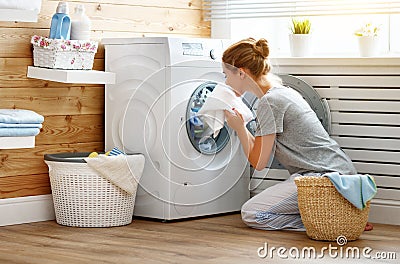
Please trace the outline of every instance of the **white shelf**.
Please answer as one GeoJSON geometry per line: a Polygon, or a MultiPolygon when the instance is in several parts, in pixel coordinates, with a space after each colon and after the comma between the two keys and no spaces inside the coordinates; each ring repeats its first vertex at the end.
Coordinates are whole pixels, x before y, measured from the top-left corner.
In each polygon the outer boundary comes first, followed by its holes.
{"type": "Polygon", "coordinates": [[[35,136],[28,136],[24,137],[0,137],[0,149],[11,149],[30,148],[34,148],[35,146],[35,136]]]}
{"type": "Polygon", "coordinates": [[[27,22],[37,22],[38,20],[38,15],[37,11],[33,10],[28,10],[8,9],[0,9],[0,21],[8,21],[27,22]]]}
{"type": "Polygon", "coordinates": [[[58,82],[69,83],[75,83],[98,84],[115,84],[115,73],[91,70],[70,70],[52,69],[36,67],[32,66],[28,66],[27,77],[45,80],[58,82]]]}

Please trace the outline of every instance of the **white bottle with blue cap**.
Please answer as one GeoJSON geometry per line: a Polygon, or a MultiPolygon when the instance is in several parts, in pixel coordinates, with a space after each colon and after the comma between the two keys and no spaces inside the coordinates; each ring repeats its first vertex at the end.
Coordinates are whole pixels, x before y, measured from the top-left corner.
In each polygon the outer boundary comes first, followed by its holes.
{"type": "Polygon", "coordinates": [[[56,14],[53,15],[50,28],[50,34],[49,38],[54,39],[62,39],[69,40],[70,38],[71,24],[71,20],[68,14],[69,9],[68,8],[68,3],[66,2],[59,2],[57,7],[56,14]]]}

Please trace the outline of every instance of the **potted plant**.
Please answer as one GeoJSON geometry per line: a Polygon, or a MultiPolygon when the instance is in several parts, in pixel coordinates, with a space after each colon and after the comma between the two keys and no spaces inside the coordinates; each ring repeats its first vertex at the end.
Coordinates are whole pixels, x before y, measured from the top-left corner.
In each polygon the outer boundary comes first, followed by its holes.
{"type": "Polygon", "coordinates": [[[305,18],[304,19],[298,18],[292,18],[291,22],[291,28],[290,26],[291,34],[289,35],[291,55],[294,57],[303,57],[311,55],[311,36],[310,32],[311,28],[311,23],[309,19],[305,18]]]}
{"type": "Polygon", "coordinates": [[[359,29],[354,32],[355,36],[357,36],[358,40],[360,56],[365,57],[370,57],[377,56],[379,53],[380,46],[380,42],[378,34],[379,30],[380,30],[378,26],[374,25],[371,23],[367,23],[359,29]]]}

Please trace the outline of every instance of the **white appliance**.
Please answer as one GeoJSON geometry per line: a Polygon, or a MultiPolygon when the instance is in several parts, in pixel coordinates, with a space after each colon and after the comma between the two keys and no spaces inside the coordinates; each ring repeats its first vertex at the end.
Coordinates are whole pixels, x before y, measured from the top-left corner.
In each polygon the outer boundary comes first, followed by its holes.
{"type": "Polygon", "coordinates": [[[106,71],[116,73],[116,84],[106,85],[105,114],[105,149],[109,150],[115,146],[121,148],[127,153],[143,153],[146,158],[145,167],[136,198],[134,215],[139,216],[169,220],[238,211],[250,195],[248,183],[250,177],[249,166],[238,139],[230,129],[226,127],[215,138],[205,135],[206,126],[198,123],[199,119],[193,116],[206,99],[217,83],[224,83],[220,57],[224,49],[224,41],[215,39],[154,37],[148,38],[104,39],[106,71]]]}

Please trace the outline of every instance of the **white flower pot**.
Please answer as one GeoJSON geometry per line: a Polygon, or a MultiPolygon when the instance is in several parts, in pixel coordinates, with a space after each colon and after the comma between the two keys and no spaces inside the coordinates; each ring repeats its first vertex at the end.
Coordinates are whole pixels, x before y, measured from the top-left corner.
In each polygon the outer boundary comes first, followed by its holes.
{"type": "Polygon", "coordinates": [[[309,34],[291,34],[289,35],[290,47],[291,55],[294,57],[306,57],[311,55],[312,53],[312,36],[309,34]]]}
{"type": "Polygon", "coordinates": [[[372,57],[377,56],[379,55],[380,47],[380,42],[378,37],[376,36],[357,36],[358,40],[360,56],[363,57],[372,57]]]}

